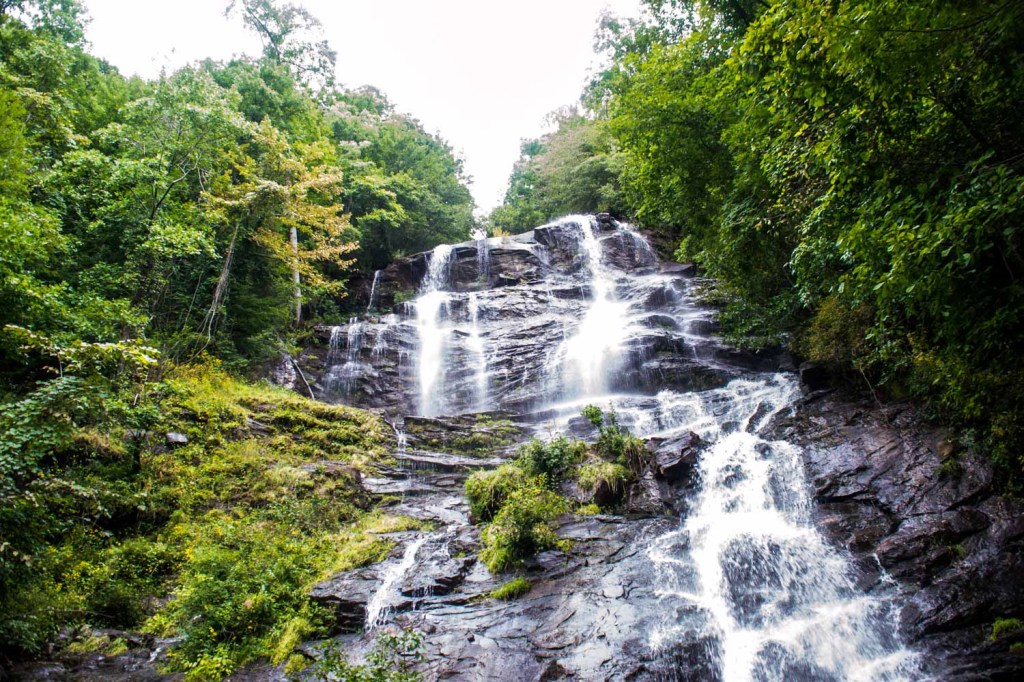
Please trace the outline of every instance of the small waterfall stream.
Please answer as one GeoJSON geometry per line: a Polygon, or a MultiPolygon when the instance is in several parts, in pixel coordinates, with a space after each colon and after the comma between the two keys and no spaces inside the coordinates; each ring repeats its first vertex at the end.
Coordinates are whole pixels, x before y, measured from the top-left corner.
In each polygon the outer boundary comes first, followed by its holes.
{"type": "MultiPolygon", "coordinates": [[[[867,594],[858,587],[849,558],[829,544],[814,524],[813,503],[798,447],[768,436],[773,419],[788,412],[799,395],[794,379],[726,346],[715,335],[714,315],[697,301],[698,279],[660,263],[648,242],[630,226],[591,216],[569,216],[520,236],[438,246],[426,256],[413,305],[395,305],[394,314],[332,330],[324,379],[328,397],[426,418],[504,409],[541,438],[587,428],[578,414],[589,403],[610,411],[638,437],[670,439],[693,431],[705,443],[692,490],[679,492],[679,520],[580,521],[584,532],[623,547],[609,559],[556,573],[549,600],[534,610],[473,600],[471,591],[445,602],[444,592],[418,600],[419,617],[438,633],[432,647],[475,665],[450,675],[457,679],[529,679],[540,661],[554,656],[579,679],[615,679],[634,660],[632,679],[746,681],[920,680],[916,655],[899,643],[894,593],[867,594]],[[474,649],[477,636],[494,648],[474,649]]],[[[461,485],[468,470],[496,463],[408,446],[402,430],[399,458],[418,473],[415,480],[379,483],[381,493],[402,492],[398,508],[440,522],[446,539],[469,531],[461,485]]],[[[483,568],[466,573],[472,559],[456,558],[435,531],[409,541],[400,560],[390,561],[366,610],[368,631],[389,622],[399,587],[430,567],[457,565],[467,585],[494,586],[483,568]]],[[[390,274],[375,275],[374,291],[380,306],[390,274]]],[[[449,670],[448,654],[438,653],[437,671],[449,670]]]]}

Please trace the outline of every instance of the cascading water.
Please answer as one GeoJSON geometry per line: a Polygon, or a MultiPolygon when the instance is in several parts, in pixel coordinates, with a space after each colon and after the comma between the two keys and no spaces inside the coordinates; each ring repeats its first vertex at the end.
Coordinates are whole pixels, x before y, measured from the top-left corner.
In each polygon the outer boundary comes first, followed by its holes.
{"type": "MultiPolygon", "coordinates": [[[[746,681],[918,680],[916,656],[899,643],[892,594],[867,595],[858,589],[849,560],[816,530],[799,448],[768,437],[768,423],[791,408],[798,394],[791,377],[732,362],[736,353],[715,338],[713,314],[696,303],[698,282],[670,267],[662,267],[642,234],[606,218],[571,216],[516,237],[439,246],[430,253],[411,317],[403,306],[374,324],[373,363],[399,370],[359,376],[392,383],[368,384],[361,396],[400,396],[407,411],[429,416],[496,409],[516,412],[541,438],[581,428],[580,410],[589,403],[611,410],[636,436],[672,438],[693,431],[707,444],[699,459],[697,484],[682,503],[688,510],[676,525],[637,539],[635,571],[646,574],[650,613],[606,634],[607,661],[621,655],[627,637],[642,637],[655,679],[746,681]]],[[[408,544],[401,560],[391,563],[368,608],[367,629],[382,625],[396,588],[431,551],[425,534],[408,544]]],[[[428,499],[401,498],[452,525],[465,513],[451,507],[461,498],[460,482],[428,499]]],[[[331,353],[336,367],[360,361],[351,348],[367,344],[349,324],[344,362],[333,332],[331,353]]],[[[582,680],[599,674],[587,661],[606,661],[581,643],[571,663],[582,680]]],[[[403,432],[402,457],[446,457],[445,453],[406,451],[403,432]]],[[[609,594],[624,592],[620,585],[611,585],[609,594]]],[[[445,606],[438,617],[459,611],[445,606]]],[[[578,602],[568,610],[587,612],[578,602]]],[[[588,630],[579,641],[593,641],[588,630]]],[[[626,585],[632,576],[615,578],[626,585]]]]}
{"type": "Polygon", "coordinates": [[[479,313],[479,297],[474,293],[470,293],[468,299],[468,312],[470,320],[470,326],[466,345],[474,357],[473,364],[476,369],[474,383],[476,394],[476,410],[481,411],[488,409],[487,382],[487,360],[484,341],[480,334],[479,313]]]}
{"type": "Polygon", "coordinates": [[[381,270],[376,270],[374,276],[371,287],[371,290],[366,311],[368,314],[373,310],[375,310],[379,300],[379,288],[382,272],[381,270]]]}
{"type": "Polygon", "coordinates": [[[372,630],[381,626],[386,622],[390,603],[395,597],[394,593],[396,585],[402,580],[413,565],[420,548],[430,539],[430,535],[422,535],[409,543],[406,547],[401,560],[389,567],[383,578],[379,587],[367,604],[366,619],[366,630],[372,630]]]}
{"type": "Polygon", "coordinates": [[[911,680],[916,672],[916,657],[894,641],[895,617],[887,601],[858,594],[845,558],[828,545],[810,521],[811,501],[796,447],[784,442],[767,441],[759,434],[775,415],[789,408],[797,394],[793,381],[781,375],[757,380],[736,380],[723,389],[696,396],[674,419],[676,429],[693,430],[711,444],[700,461],[701,490],[681,528],[656,539],[647,552],[657,569],[658,592],[668,611],[673,604],[694,607],[688,618],[665,623],[651,635],[653,648],[669,651],[683,637],[706,637],[712,642],[707,654],[725,682],[753,680],[911,680]]]}
{"type": "Polygon", "coordinates": [[[447,329],[443,324],[447,305],[452,297],[446,290],[449,279],[449,270],[453,248],[449,245],[440,245],[433,250],[426,275],[421,285],[420,294],[415,303],[420,346],[418,356],[419,408],[422,415],[431,416],[439,413],[443,404],[437,384],[440,377],[445,356],[445,345],[447,329]]]}
{"type": "Polygon", "coordinates": [[[365,371],[370,368],[359,360],[359,356],[365,336],[366,324],[354,317],[347,326],[336,326],[331,328],[328,355],[326,361],[329,369],[324,378],[323,383],[326,391],[347,394],[351,389],[354,382],[361,372],[365,371]],[[345,341],[345,353],[341,350],[343,337],[345,341]]]}
{"type": "Polygon", "coordinates": [[[612,272],[604,265],[602,251],[594,231],[593,220],[588,216],[576,216],[569,219],[578,223],[580,227],[580,243],[593,292],[592,301],[574,335],[565,341],[563,357],[569,368],[566,394],[597,395],[607,390],[609,380],[618,369],[615,362],[619,357],[621,347],[627,333],[626,305],[616,299],[615,291],[616,281],[612,272]]]}

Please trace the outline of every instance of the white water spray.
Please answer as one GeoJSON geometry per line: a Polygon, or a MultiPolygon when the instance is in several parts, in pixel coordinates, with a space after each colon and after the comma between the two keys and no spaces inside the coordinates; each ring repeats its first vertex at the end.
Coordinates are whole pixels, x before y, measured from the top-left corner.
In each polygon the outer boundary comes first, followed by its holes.
{"type": "Polygon", "coordinates": [[[439,245],[433,250],[426,275],[421,285],[421,293],[416,302],[417,328],[420,344],[418,357],[419,409],[424,416],[435,416],[440,413],[444,403],[437,384],[441,376],[445,355],[445,347],[448,330],[442,323],[451,294],[444,290],[448,285],[449,271],[453,249],[452,245],[439,245]]]}

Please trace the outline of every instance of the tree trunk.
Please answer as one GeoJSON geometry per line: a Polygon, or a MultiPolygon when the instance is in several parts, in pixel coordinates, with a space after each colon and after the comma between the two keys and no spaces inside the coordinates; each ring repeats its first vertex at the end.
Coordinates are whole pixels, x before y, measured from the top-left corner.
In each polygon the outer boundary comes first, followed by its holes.
{"type": "Polygon", "coordinates": [[[297,229],[294,225],[290,227],[290,239],[295,261],[293,268],[294,295],[295,303],[295,319],[296,325],[300,325],[302,314],[301,287],[301,279],[298,264],[298,236],[297,229]]]}

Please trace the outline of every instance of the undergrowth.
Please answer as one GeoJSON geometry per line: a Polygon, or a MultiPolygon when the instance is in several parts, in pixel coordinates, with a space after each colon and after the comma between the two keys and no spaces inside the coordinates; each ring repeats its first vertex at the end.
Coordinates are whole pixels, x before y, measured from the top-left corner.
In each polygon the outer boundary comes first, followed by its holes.
{"type": "Polygon", "coordinates": [[[2,406],[0,434],[19,461],[33,461],[31,470],[3,469],[6,492],[0,505],[0,652],[12,657],[40,653],[62,629],[86,632],[71,645],[78,652],[115,646],[89,635],[89,627],[110,627],[182,638],[169,653],[169,667],[192,680],[220,679],[251,660],[269,658],[274,664],[288,659],[297,643],[326,631],[330,616],[311,605],[305,594],[313,583],[331,574],[384,559],[393,543],[377,535],[418,525],[413,521],[373,514],[357,480],[383,458],[391,432],[378,417],[346,407],[318,403],[266,384],[253,384],[232,377],[212,361],[169,369],[162,382],[113,383],[89,374],[74,381],[58,379],[43,383],[36,391],[2,406]],[[165,433],[185,434],[187,444],[169,446],[165,433]]]}

